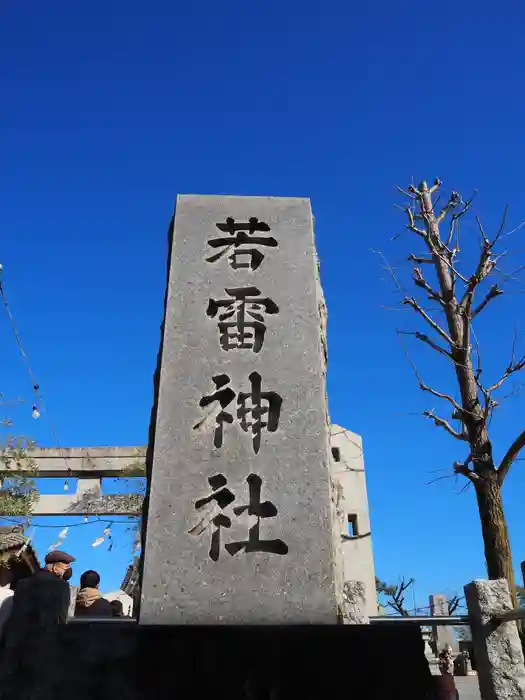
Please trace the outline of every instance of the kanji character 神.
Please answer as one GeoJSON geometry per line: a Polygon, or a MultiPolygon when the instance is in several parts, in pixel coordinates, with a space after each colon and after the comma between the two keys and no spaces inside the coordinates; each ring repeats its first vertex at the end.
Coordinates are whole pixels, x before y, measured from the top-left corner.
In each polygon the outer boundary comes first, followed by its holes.
{"type": "MultiPolygon", "coordinates": [[[[251,387],[251,392],[239,392],[237,396],[237,418],[242,429],[246,432],[251,432],[253,437],[253,448],[256,455],[260,449],[262,430],[266,428],[269,432],[274,432],[278,429],[282,399],[275,391],[261,391],[262,381],[261,375],[254,371],[249,376],[251,387]]],[[[220,448],[223,443],[223,423],[233,423],[234,419],[232,414],[223,410],[235,399],[235,393],[231,388],[226,386],[231,381],[227,375],[223,374],[212,378],[217,391],[201,399],[199,405],[203,408],[216,403],[218,408],[215,418],[216,426],[214,440],[215,447],[220,448]]],[[[194,429],[202,428],[210,414],[209,414],[195,425],[194,429]]]]}

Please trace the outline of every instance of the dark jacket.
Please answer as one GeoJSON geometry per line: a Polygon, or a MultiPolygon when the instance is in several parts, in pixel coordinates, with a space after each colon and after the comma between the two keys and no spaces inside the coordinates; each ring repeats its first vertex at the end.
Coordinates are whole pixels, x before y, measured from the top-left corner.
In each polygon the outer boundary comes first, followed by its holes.
{"type": "Polygon", "coordinates": [[[3,648],[0,657],[0,693],[2,698],[45,700],[59,697],[61,675],[56,670],[61,668],[63,651],[59,643],[60,631],[67,621],[70,598],[70,588],[68,583],[48,570],[41,570],[28,578],[18,581],[13,598],[12,612],[4,627],[3,648]]]}
{"type": "MultiPolygon", "coordinates": [[[[75,617],[112,617],[112,608],[110,602],[101,597],[95,600],[88,605],[83,604],[82,598],[79,594],[75,607],[75,617]]],[[[81,593],[83,589],[81,589],[79,593],[81,593]]]]}
{"type": "Polygon", "coordinates": [[[55,628],[59,625],[66,623],[70,601],[70,588],[68,583],[47,569],[43,569],[29,577],[18,581],[13,598],[12,612],[5,629],[6,636],[14,635],[20,637],[55,628]]]}

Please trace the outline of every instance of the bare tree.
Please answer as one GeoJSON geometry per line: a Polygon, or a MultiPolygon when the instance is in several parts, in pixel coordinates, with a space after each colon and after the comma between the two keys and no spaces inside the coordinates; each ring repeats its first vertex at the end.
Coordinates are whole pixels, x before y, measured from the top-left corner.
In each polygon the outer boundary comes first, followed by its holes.
{"type": "Polygon", "coordinates": [[[457,595],[455,595],[447,601],[448,609],[448,615],[453,616],[456,611],[461,604],[464,598],[457,595]]]}
{"type": "MultiPolygon", "coordinates": [[[[411,578],[406,581],[403,576],[398,584],[390,584],[375,577],[376,594],[380,595],[384,595],[386,599],[386,607],[390,608],[400,615],[406,617],[411,615],[416,615],[421,611],[425,611],[425,615],[428,608],[419,608],[409,609],[405,604],[405,593],[415,584],[415,579],[411,578]]],[[[464,599],[458,595],[454,595],[447,601],[448,611],[448,615],[453,615],[461,604],[464,599]]]]}
{"type": "Polygon", "coordinates": [[[515,231],[505,232],[508,206],[498,231],[491,238],[486,234],[480,219],[475,217],[481,245],[471,272],[462,271],[459,264],[460,242],[460,222],[471,208],[472,198],[466,201],[454,191],[444,206],[438,210],[436,197],[442,183],[437,179],[430,188],[425,181],[401,191],[409,200],[406,212],[408,219],[407,228],[421,245],[424,253],[412,252],[407,259],[413,264],[412,283],[428,298],[428,304],[405,292],[397,279],[394,271],[389,268],[406,305],[426,324],[427,332],[398,330],[405,353],[414,371],[421,390],[442,401],[448,408],[448,415],[439,414],[433,409],[422,414],[467,448],[467,458],[453,464],[453,473],[463,475],[474,486],[481,523],[487,569],[489,579],[507,578],[516,603],[513,567],[508,532],[502,505],[501,488],[512,465],[525,445],[525,429],[510,445],[499,465],[495,463],[489,429],[493,412],[498,405],[497,393],[508,380],[525,367],[525,356],[516,356],[516,331],[510,359],[498,378],[490,382],[485,381],[478,342],[474,330],[478,318],[495,299],[504,293],[504,281],[515,278],[516,273],[501,275],[503,281],[494,282],[499,271],[498,263],[508,253],[501,247],[502,241],[515,231]],[[408,334],[450,363],[453,369],[457,391],[445,393],[426,384],[407,351],[402,338],[408,334]],[[455,420],[460,427],[452,426],[455,420]],[[429,269],[428,276],[422,272],[429,269]]]}
{"type": "Polygon", "coordinates": [[[376,592],[379,594],[384,594],[387,599],[386,606],[391,608],[400,615],[406,617],[410,616],[410,612],[405,605],[405,593],[414,583],[414,579],[410,578],[407,582],[403,577],[398,585],[394,585],[383,582],[376,578],[376,592]]]}

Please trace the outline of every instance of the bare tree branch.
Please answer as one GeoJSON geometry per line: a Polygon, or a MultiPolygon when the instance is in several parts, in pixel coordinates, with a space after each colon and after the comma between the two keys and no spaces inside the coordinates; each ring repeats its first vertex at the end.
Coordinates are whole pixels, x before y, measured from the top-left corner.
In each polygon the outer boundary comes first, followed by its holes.
{"type": "Polygon", "coordinates": [[[372,252],[376,253],[380,257],[384,264],[386,268],[389,272],[395,284],[403,298],[407,295],[406,294],[398,280],[392,267],[384,255],[381,251],[377,251],[372,249],[372,252]]]}
{"type": "Polygon", "coordinates": [[[459,279],[466,284],[468,284],[469,280],[461,274],[453,264],[451,260],[447,259],[443,254],[438,251],[434,251],[434,254],[447,266],[448,266],[452,273],[459,279]]]}
{"type": "MultiPolygon", "coordinates": [[[[440,213],[436,218],[436,224],[438,225],[444,220],[448,213],[458,205],[461,201],[460,195],[456,192],[452,192],[449,200],[440,213]]],[[[434,191],[430,188],[430,194],[434,191]]]]}
{"type": "Polygon", "coordinates": [[[493,242],[493,246],[497,243],[503,233],[505,226],[508,214],[509,209],[509,205],[506,205],[499,230],[495,237],[493,242]]]}
{"type": "Polygon", "coordinates": [[[467,288],[459,306],[469,314],[475,291],[478,286],[484,279],[490,275],[496,265],[496,261],[492,257],[492,249],[493,245],[487,238],[480,223],[479,222],[480,229],[484,238],[483,244],[478,264],[475,272],[467,282],[467,288]]]}
{"type": "Polygon", "coordinates": [[[512,444],[503,458],[497,471],[498,478],[498,482],[501,486],[513,463],[517,458],[519,453],[525,446],[525,431],[523,431],[512,444]]]}
{"type": "Polygon", "coordinates": [[[422,391],[430,393],[438,398],[448,401],[455,409],[458,413],[462,413],[462,408],[457,401],[450,396],[435,390],[424,383],[420,374],[415,364],[409,355],[400,333],[398,333],[403,350],[406,357],[414,372],[420,387],[422,391]]]}
{"type": "Polygon", "coordinates": [[[397,330],[396,333],[404,335],[412,335],[422,342],[428,345],[433,349],[451,361],[453,359],[451,354],[446,350],[440,346],[431,339],[426,335],[418,332],[413,332],[397,330]]]}
{"type": "Polygon", "coordinates": [[[448,613],[451,617],[460,605],[462,600],[464,600],[464,598],[457,595],[454,595],[448,602],[448,613]]]}
{"type": "Polygon", "coordinates": [[[431,194],[432,194],[439,189],[442,184],[442,182],[440,178],[436,178],[433,185],[431,186],[429,190],[431,194]]]}
{"type": "Polygon", "coordinates": [[[455,474],[447,474],[435,478],[425,484],[426,485],[431,485],[438,482],[439,481],[454,478],[455,474]]]}
{"type": "Polygon", "coordinates": [[[483,240],[484,245],[490,245],[490,242],[484,231],[481,221],[479,217],[480,216],[476,216],[476,221],[483,240]]]}
{"type": "Polygon", "coordinates": [[[502,235],[501,238],[505,238],[511,235],[512,235],[522,229],[525,225],[525,221],[522,221],[517,227],[510,231],[502,235]]]}
{"type": "Polygon", "coordinates": [[[427,410],[423,412],[423,415],[429,418],[434,422],[436,426],[441,427],[447,432],[458,440],[467,441],[468,437],[464,431],[460,432],[456,431],[450,424],[448,421],[435,415],[434,411],[427,410]]]}
{"type": "MultiPolygon", "coordinates": [[[[448,401],[456,410],[458,414],[462,414],[463,410],[461,406],[449,395],[439,392],[421,382],[420,381],[420,386],[421,390],[425,391],[441,399],[448,401]]],[[[460,418],[460,416],[457,417],[460,418]]]]}
{"type": "Polygon", "coordinates": [[[413,297],[405,297],[403,303],[410,306],[423,317],[432,328],[453,348],[455,344],[451,337],[440,327],[438,323],[431,318],[418,303],[413,297]]]}
{"type": "Polygon", "coordinates": [[[408,207],[406,211],[408,216],[409,222],[406,228],[412,231],[421,237],[425,239],[427,235],[424,230],[417,227],[415,223],[415,217],[412,209],[408,207]]]}
{"type": "Polygon", "coordinates": [[[502,377],[497,382],[492,385],[488,387],[487,391],[491,392],[495,391],[500,388],[507,379],[513,374],[521,370],[525,367],[525,355],[517,362],[511,362],[505,371],[502,377]]]}
{"type": "MultiPolygon", "coordinates": [[[[510,280],[520,282],[520,279],[517,277],[518,273],[525,271],[525,266],[522,265],[512,272],[504,272],[497,267],[493,268],[500,274],[502,279],[500,283],[504,284],[510,280]]],[[[505,255],[503,254],[498,256],[498,260],[505,255]]]]}
{"type": "Polygon", "coordinates": [[[416,266],[413,270],[413,280],[415,285],[423,289],[427,292],[429,299],[436,301],[444,307],[446,305],[441,295],[436,291],[428,284],[424,278],[420,268],[416,266]]]}
{"type": "Polygon", "coordinates": [[[477,193],[477,190],[475,190],[471,198],[465,202],[463,209],[459,212],[453,214],[451,218],[446,246],[449,247],[451,244],[453,237],[455,231],[459,220],[462,216],[468,212],[477,193]]]}
{"type": "Polygon", "coordinates": [[[472,456],[470,455],[463,463],[459,462],[455,462],[453,466],[454,473],[463,475],[473,483],[481,477],[477,474],[468,467],[468,465],[472,460],[472,456]]]}
{"type": "Polygon", "coordinates": [[[390,593],[391,599],[386,605],[405,617],[409,617],[409,613],[406,608],[404,603],[405,597],[404,595],[407,589],[414,583],[414,579],[410,578],[406,583],[403,577],[400,583],[395,589],[393,593],[390,593]]]}
{"type": "Polygon", "coordinates": [[[404,190],[399,186],[397,186],[397,190],[402,194],[408,198],[413,199],[417,198],[415,193],[404,190]]]}
{"type": "Polygon", "coordinates": [[[471,315],[471,319],[474,319],[487,305],[491,300],[503,294],[503,290],[496,284],[491,287],[484,300],[472,311],[471,315]]]}
{"type": "Polygon", "coordinates": [[[413,254],[410,254],[407,259],[411,261],[415,262],[419,264],[433,264],[434,262],[432,258],[430,257],[425,257],[417,256],[413,254]]]}

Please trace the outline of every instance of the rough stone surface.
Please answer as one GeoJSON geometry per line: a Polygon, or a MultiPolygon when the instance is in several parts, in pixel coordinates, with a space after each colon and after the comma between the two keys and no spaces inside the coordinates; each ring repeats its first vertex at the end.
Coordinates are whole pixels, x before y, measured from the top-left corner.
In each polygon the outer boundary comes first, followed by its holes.
{"type": "MultiPolygon", "coordinates": [[[[336,623],[339,613],[334,566],[336,545],[332,527],[333,502],[329,476],[329,433],[324,380],[325,362],[322,335],[322,300],[317,275],[310,202],[306,199],[205,196],[178,197],[166,302],[145,543],[140,624],[336,623]],[[246,308],[245,321],[259,320],[248,313],[260,314],[266,327],[261,349],[237,347],[239,338],[221,338],[218,323],[237,322],[239,307],[236,290],[251,288],[250,300],[260,296],[259,309],[246,308]],[[243,405],[241,394],[255,391],[254,371],[261,377],[262,392],[274,392],[272,414],[264,413],[261,435],[253,434],[258,422],[249,398],[243,405]],[[234,246],[235,235],[217,229],[229,216],[242,223],[255,216],[271,229],[248,234],[249,244],[234,246]],[[231,267],[232,256],[246,249],[258,249],[265,257],[254,267],[231,267]],[[231,395],[223,393],[222,446],[218,437],[219,402],[204,397],[231,389],[231,395]],[[256,539],[258,521],[260,540],[274,540],[270,551],[260,551],[256,539]],[[234,502],[226,491],[207,503],[203,501],[213,494],[212,486],[232,491],[234,502]],[[248,532],[252,538],[250,546],[227,552],[226,545],[248,541],[248,532]],[[223,237],[230,244],[225,248],[209,246],[210,240],[223,237]],[[255,244],[253,238],[274,238],[277,246],[255,244]],[[258,478],[262,480],[259,510],[254,496],[258,478]],[[221,545],[212,550],[212,536],[219,532],[221,545]],[[247,480],[253,474],[251,509],[247,480]],[[249,409],[243,424],[241,409],[249,409]]],[[[237,263],[251,263],[246,253],[237,263]]]]}
{"type": "Polygon", "coordinates": [[[512,622],[498,624],[493,621],[493,616],[512,610],[512,604],[507,581],[502,579],[493,581],[477,580],[465,586],[465,594],[468,608],[481,695],[484,700],[525,700],[525,666],[523,652],[516,623],[512,622]]]}
{"type": "Polygon", "coordinates": [[[360,581],[345,581],[343,588],[343,622],[346,624],[365,624],[369,623],[369,619],[366,614],[367,602],[366,587],[364,582],[360,581]]]}

